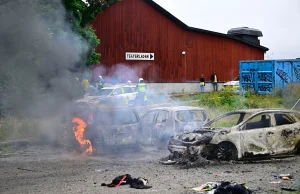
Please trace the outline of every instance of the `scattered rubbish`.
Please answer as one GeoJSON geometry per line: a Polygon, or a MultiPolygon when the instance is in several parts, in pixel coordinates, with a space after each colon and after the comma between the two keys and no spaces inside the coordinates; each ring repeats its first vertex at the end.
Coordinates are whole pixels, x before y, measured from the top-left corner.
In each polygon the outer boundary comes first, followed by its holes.
{"type": "Polygon", "coordinates": [[[132,178],[132,176],[130,174],[127,174],[119,176],[112,180],[112,182],[108,184],[104,183],[101,184],[101,186],[114,187],[118,187],[122,185],[127,185],[129,184],[131,188],[140,189],[148,189],[153,187],[147,184],[149,183],[148,179],[142,178],[132,178]]]}
{"type": "Polygon", "coordinates": [[[253,192],[248,187],[243,184],[239,184],[228,182],[208,182],[198,187],[192,188],[192,190],[199,192],[201,192],[199,191],[205,192],[208,194],[230,194],[234,193],[245,194],[250,194],[253,192]]]}
{"type": "Polygon", "coordinates": [[[199,187],[192,188],[192,190],[197,191],[209,191],[218,187],[221,183],[217,182],[208,182],[204,184],[199,187]]]}
{"type": "Polygon", "coordinates": [[[288,188],[281,188],[281,190],[288,191],[298,191],[296,189],[288,188]]]}
{"type": "Polygon", "coordinates": [[[279,181],[275,181],[269,182],[273,184],[278,184],[282,182],[280,180],[279,181]]]}
{"type": "Polygon", "coordinates": [[[170,165],[171,164],[175,164],[177,162],[172,160],[168,160],[166,161],[160,161],[161,164],[170,165]]]}
{"type": "Polygon", "coordinates": [[[107,169],[96,169],[95,172],[107,172],[109,170],[107,169]]]}
{"type": "Polygon", "coordinates": [[[245,171],[240,171],[243,173],[253,172],[250,170],[243,170],[245,171]]]}
{"type": "Polygon", "coordinates": [[[280,179],[287,180],[293,179],[292,175],[288,174],[280,174],[279,177],[280,179]]]}
{"type": "Polygon", "coordinates": [[[290,178],[288,177],[281,177],[282,180],[290,180],[290,178]]]}
{"type": "Polygon", "coordinates": [[[33,172],[38,172],[35,170],[28,169],[22,168],[18,168],[16,169],[21,170],[33,172]]]}
{"type": "Polygon", "coordinates": [[[243,184],[239,184],[227,182],[222,182],[220,186],[217,186],[219,187],[215,189],[214,194],[231,194],[235,193],[242,194],[250,194],[253,192],[248,187],[243,184]]]}

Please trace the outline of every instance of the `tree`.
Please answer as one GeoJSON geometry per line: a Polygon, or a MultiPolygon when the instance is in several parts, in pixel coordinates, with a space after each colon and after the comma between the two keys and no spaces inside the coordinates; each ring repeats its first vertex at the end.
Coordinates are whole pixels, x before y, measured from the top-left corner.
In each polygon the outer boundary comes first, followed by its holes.
{"type": "Polygon", "coordinates": [[[86,48],[86,56],[81,56],[86,59],[85,62],[86,66],[99,63],[100,54],[95,52],[95,49],[101,41],[97,37],[93,28],[88,24],[95,19],[96,15],[101,13],[105,8],[112,4],[118,0],[86,0],[85,4],[82,0],[63,0],[63,3],[67,11],[67,19],[72,25],[72,29],[80,35],[85,42],[90,46],[86,48]]]}

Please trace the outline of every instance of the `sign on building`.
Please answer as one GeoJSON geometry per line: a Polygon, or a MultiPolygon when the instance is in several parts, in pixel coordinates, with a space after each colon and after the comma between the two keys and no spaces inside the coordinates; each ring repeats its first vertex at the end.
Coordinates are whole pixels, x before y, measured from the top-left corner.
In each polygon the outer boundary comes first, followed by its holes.
{"type": "Polygon", "coordinates": [[[154,60],[154,53],[138,53],[130,52],[126,52],[126,60],[154,60]]]}

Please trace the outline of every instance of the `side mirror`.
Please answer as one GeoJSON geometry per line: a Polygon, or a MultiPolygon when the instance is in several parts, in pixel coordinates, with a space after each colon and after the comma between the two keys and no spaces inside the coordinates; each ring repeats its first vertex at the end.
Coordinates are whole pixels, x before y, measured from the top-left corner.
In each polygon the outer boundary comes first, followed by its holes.
{"type": "Polygon", "coordinates": [[[113,92],[112,95],[115,96],[119,94],[117,92],[113,92]]]}

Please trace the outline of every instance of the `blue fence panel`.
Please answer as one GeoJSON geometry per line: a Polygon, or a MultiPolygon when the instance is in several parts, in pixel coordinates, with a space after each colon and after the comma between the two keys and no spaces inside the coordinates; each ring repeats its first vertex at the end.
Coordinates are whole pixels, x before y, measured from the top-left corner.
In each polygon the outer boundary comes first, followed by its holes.
{"type": "Polygon", "coordinates": [[[241,61],[240,64],[240,88],[244,91],[251,90],[256,91],[261,94],[264,94],[273,92],[274,84],[274,61],[241,61]]]}
{"type": "Polygon", "coordinates": [[[299,59],[295,60],[269,60],[247,61],[240,61],[240,88],[242,91],[246,91],[250,89],[259,93],[260,94],[265,94],[272,93],[274,88],[279,88],[283,89],[286,88],[287,84],[294,83],[300,83],[300,60],[299,59]]]}

